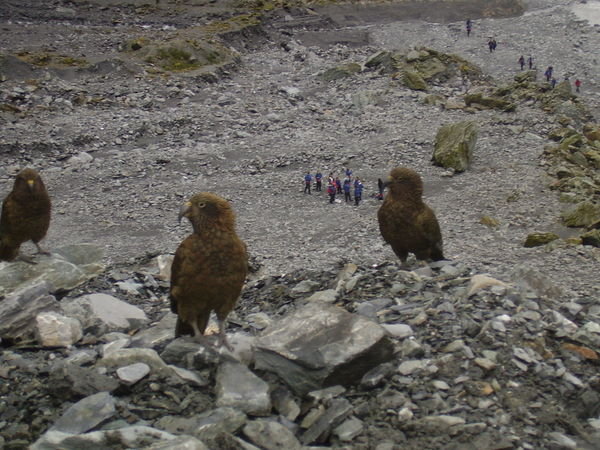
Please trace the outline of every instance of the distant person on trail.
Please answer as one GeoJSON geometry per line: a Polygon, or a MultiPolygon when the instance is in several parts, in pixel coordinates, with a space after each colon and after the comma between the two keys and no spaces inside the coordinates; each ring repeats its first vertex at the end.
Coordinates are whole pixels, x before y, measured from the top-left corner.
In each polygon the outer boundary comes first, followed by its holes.
{"type": "Polygon", "coordinates": [[[346,203],[351,202],[352,202],[351,193],[351,181],[348,177],[344,179],[343,189],[346,203]]]}
{"type": "Polygon", "coordinates": [[[471,33],[472,29],[472,23],[471,19],[467,19],[466,24],[466,28],[467,36],[469,37],[471,33]]]}
{"type": "Polygon", "coordinates": [[[335,202],[336,192],[336,188],[333,183],[328,183],[327,190],[328,195],[329,193],[329,203],[333,203],[335,202]]]}
{"type": "Polygon", "coordinates": [[[495,38],[491,37],[490,37],[488,41],[488,45],[490,53],[491,53],[496,50],[497,44],[495,38]]]}
{"type": "Polygon", "coordinates": [[[363,185],[359,178],[357,177],[354,183],[354,190],[355,206],[358,206],[362,198],[363,185]]]}
{"type": "Polygon", "coordinates": [[[578,79],[576,79],[574,85],[575,83],[576,91],[576,92],[580,93],[580,89],[582,82],[578,79]]]}
{"type": "Polygon", "coordinates": [[[520,65],[521,70],[524,70],[525,63],[525,59],[523,55],[521,55],[518,60],[518,61],[520,65]]]}
{"type": "Polygon", "coordinates": [[[311,189],[312,175],[309,173],[311,172],[307,172],[304,178],[305,184],[304,193],[307,194],[305,193],[311,194],[311,189]]]}
{"type": "Polygon", "coordinates": [[[533,68],[533,60],[534,60],[533,56],[530,55],[528,58],[528,64],[529,70],[532,70],[533,68]]]}
{"type": "Polygon", "coordinates": [[[340,177],[336,177],[335,179],[336,193],[338,194],[342,194],[342,184],[340,179],[338,178],[340,177]]]}
{"type": "Polygon", "coordinates": [[[551,78],[550,82],[552,89],[554,89],[557,83],[557,82],[556,78],[552,77],[552,80],[551,78]]]}
{"type": "Polygon", "coordinates": [[[319,170],[315,175],[316,186],[315,190],[320,192],[322,189],[322,174],[319,170]]]}
{"type": "Polygon", "coordinates": [[[544,74],[547,80],[547,82],[550,82],[551,79],[553,74],[553,67],[549,65],[544,74]]]}

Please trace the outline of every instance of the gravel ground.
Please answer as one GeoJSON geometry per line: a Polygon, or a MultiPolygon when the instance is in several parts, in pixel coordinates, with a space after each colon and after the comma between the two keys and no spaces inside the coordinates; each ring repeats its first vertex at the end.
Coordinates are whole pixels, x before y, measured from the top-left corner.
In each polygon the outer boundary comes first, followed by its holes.
{"type": "MultiPolygon", "coordinates": [[[[113,71],[104,76],[81,76],[70,73],[40,79],[31,96],[51,103],[17,119],[5,115],[1,139],[3,164],[0,174],[0,191],[8,192],[15,171],[26,163],[40,169],[54,201],[54,216],[46,244],[51,247],[71,242],[98,242],[105,245],[111,262],[123,262],[147,252],[171,253],[189,230],[174,220],[181,201],[198,190],[212,190],[231,199],[238,214],[238,229],[267,274],[280,273],[303,267],[325,268],[340,258],[367,265],[395,258],[379,236],[376,220],[377,201],[369,196],[376,191],[376,180],[397,165],[410,165],[424,176],[427,200],[437,213],[443,232],[447,257],[502,278],[522,262],[546,274],[569,295],[597,292],[598,249],[584,247],[526,249],[521,246],[528,232],[553,230],[566,237],[573,232],[560,227],[558,217],[564,207],[547,187],[550,180],[538,163],[548,132],[556,126],[555,118],[530,105],[521,105],[516,113],[447,111],[421,104],[421,95],[378,73],[364,72],[350,79],[327,83],[316,78],[325,69],[350,61],[363,62],[377,51],[423,45],[466,57],[498,80],[508,80],[518,71],[517,56],[533,54],[538,68],[553,64],[557,74],[581,77],[593,111],[599,115],[598,63],[593,53],[600,40],[598,28],[578,19],[562,1],[528,2],[530,9],[523,17],[503,19],[476,19],[472,38],[466,38],[462,22],[442,24],[413,21],[361,26],[349,31],[368,36],[368,46],[327,45],[304,47],[307,29],[271,34],[272,39],[257,50],[243,53],[241,67],[216,84],[201,83],[190,77],[152,78],[113,71]],[[430,163],[435,133],[442,124],[470,118],[480,123],[480,136],[471,170],[453,177],[430,163]],[[324,194],[302,195],[302,174],[307,170],[339,173],[347,164],[366,182],[365,201],[358,207],[341,204],[329,205],[324,194]],[[378,96],[377,104],[355,107],[356,95],[378,96]],[[500,220],[500,227],[491,230],[478,222],[484,214],[500,220]],[[77,94],[100,99],[96,104],[72,106],[77,94]],[[500,44],[494,55],[487,52],[486,36],[495,36],[500,44]],[[94,160],[86,164],[68,157],[86,151],[94,160]],[[286,40],[289,52],[279,45],[286,40]]],[[[99,15],[98,23],[70,24],[66,21],[5,22],[2,51],[45,50],[96,60],[115,58],[119,45],[132,36],[164,37],[177,32],[173,26],[134,24],[104,25],[99,15]]],[[[4,98],[20,94],[23,83],[9,80],[0,85],[4,98]]],[[[433,90],[458,97],[460,86],[444,85],[433,90]]]]}

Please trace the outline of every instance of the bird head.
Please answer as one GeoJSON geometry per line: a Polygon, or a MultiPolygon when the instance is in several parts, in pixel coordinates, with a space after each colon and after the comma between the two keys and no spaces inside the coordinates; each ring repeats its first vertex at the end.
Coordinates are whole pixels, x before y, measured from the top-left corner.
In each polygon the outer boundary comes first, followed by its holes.
{"type": "Polygon", "coordinates": [[[178,217],[179,223],[184,216],[191,222],[196,234],[207,228],[214,228],[232,231],[235,226],[235,217],[229,202],[225,199],[209,192],[202,192],[192,196],[190,199],[181,206],[178,217]]]}
{"type": "Polygon", "coordinates": [[[14,185],[13,190],[17,192],[23,193],[27,192],[32,194],[38,192],[45,190],[43,182],[39,174],[34,169],[26,168],[17,174],[14,185]]]}
{"type": "Polygon", "coordinates": [[[412,169],[404,167],[398,167],[391,170],[390,174],[383,183],[383,188],[388,188],[393,196],[404,196],[408,195],[420,199],[423,192],[423,184],[420,175],[412,169]]]}

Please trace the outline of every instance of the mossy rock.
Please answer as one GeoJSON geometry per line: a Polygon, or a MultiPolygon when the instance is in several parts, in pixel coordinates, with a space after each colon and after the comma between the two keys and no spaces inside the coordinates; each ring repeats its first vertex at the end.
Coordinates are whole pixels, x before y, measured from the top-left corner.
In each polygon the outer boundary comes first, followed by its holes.
{"type": "Polygon", "coordinates": [[[581,241],[583,245],[588,245],[596,247],[600,247],[600,231],[599,229],[595,229],[581,235],[581,241]]]}
{"type": "Polygon", "coordinates": [[[446,98],[444,96],[437,94],[430,94],[432,95],[428,95],[423,98],[423,103],[427,105],[431,105],[435,106],[436,105],[443,104],[446,102],[446,98]]]}
{"type": "Polygon", "coordinates": [[[451,168],[458,172],[465,171],[469,166],[478,136],[478,128],[476,123],[472,121],[465,121],[456,123],[444,125],[437,131],[432,159],[435,164],[447,168],[451,168]]]}
{"type": "Polygon", "coordinates": [[[562,219],[565,225],[569,227],[590,227],[600,222],[600,205],[594,203],[590,201],[585,201],[576,205],[562,214],[562,219]]]}
{"type": "Polygon", "coordinates": [[[515,110],[516,106],[515,104],[500,98],[494,97],[489,97],[485,96],[481,93],[475,93],[473,94],[467,94],[464,99],[467,106],[478,105],[487,108],[498,109],[505,112],[511,112],[515,110]]]}
{"type": "Polygon", "coordinates": [[[414,71],[404,71],[403,81],[406,86],[410,89],[424,91],[428,90],[428,86],[424,79],[422,78],[420,74],[414,71]]]}
{"type": "Polygon", "coordinates": [[[560,143],[560,147],[565,150],[576,149],[580,148],[585,142],[585,138],[581,135],[576,132],[565,137],[560,143]]]}
{"type": "Polygon", "coordinates": [[[416,71],[424,80],[431,80],[447,72],[447,65],[437,58],[433,57],[430,58],[417,60],[409,64],[412,70],[416,71]]]}
{"type": "Polygon", "coordinates": [[[175,39],[160,43],[151,42],[143,38],[132,40],[125,44],[124,49],[137,57],[141,58],[147,63],[153,64],[166,71],[171,71],[176,72],[193,70],[204,66],[221,64],[233,58],[231,51],[220,44],[189,39],[175,39]]]}
{"type": "Polygon", "coordinates": [[[600,169],[600,151],[589,148],[583,152],[583,154],[592,166],[596,169],[600,169]]]}
{"type": "Polygon", "coordinates": [[[537,79],[537,71],[533,70],[529,70],[527,71],[521,72],[514,76],[514,80],[518,83],[531,82],[535,82],[537,79]]]}
{"type": "Polygon", "coordinates": [[[560,238],[557,234],[550,232],[535,232],[529,234],[526,239],[523,245],[527,248],[542,246],[547,244],[560,238]]]}
{"type": "Polygon", "coordinates": [[[500,222],[496,219],[486,215],[487,216],[482,216],[480,220],[480,224],[482,224],[491,228],[494,228],[499,226],[500,222]]]}
{"type": "Polygon", "coordinates": [[[332,81],[341,79],[349,77],[361,71],[361,67],[360,64],[354,63],[349,63],[333,68],[329,69],[324,72],[320,75],[320,78],[325,81],[332,81]]]}
{"type": "Polygon", "coordinates": [[[600,141],[600,125],[596,124],[586,123],[583,128],[583,133],[586,138],[590,141],[600,141]]]}
{"type": "Polygon", "coordinates": [[[548,138],[554,141],[560,142],[561,141],[568,137],[575,135],[577,133],[574,129],[565,127],[561,127],[551,131],[548,136],[548,138]]]}
{"type": "Polygon", "coordinates": [[[364,67],[371,69],[381,69],[385,73],[392,73],[396,71],[398,67],[396,58],[392,52],[386,51],[381,51],[376,54],[367,60],[364,67]]]}

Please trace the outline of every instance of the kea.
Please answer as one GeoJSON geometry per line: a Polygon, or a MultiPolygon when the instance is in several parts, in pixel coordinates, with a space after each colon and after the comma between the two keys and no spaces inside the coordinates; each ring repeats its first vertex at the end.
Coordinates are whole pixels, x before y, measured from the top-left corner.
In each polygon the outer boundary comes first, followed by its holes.
{"type": "Polygon", "coordinates": [[[235,215],[228,201],[212,193],[204,192],[193,195],[182,207],[179,214],[179,222],[183,216],[188,218],[194,230],[178,247],[172,264],[170,294],[171,310],[178,315],[174,336],[191,335],[201,342],[212,311],[215,311],[219,322],[219,339],[221,344],[232,350],[225,335],[226,318],[234,307],[242,289],[248,271],[248,257],[245,243],[237,236],[235,229],[235,215]]]}
{"type": "Polygon", "coordinates": [[[26,168],[17,174],[12,190],[3,201],[0,219],[0,261],[12,261],[18,258],[30,263],[35,263],[30,258],[19,254],[21,244],[30,240],[35,244],[38,253],[48,254],[50,253],[42,249],[39,243],[46,235],[50,223],[51,211],[51,202],[44,184],[39,174],[34,169],[26,168]]]}
{"type": "Polygon", "coordinates": [[[394,252],[400,259],[404,266],[409,253],[414,253],[417,260],[436,261],[444,259],[441,231],[433,210],[422,201],[423,183],[421,177],[414,170],[403,167],[398,167],[393,169],[384,184],[389,190],[378,212],[378,219],[380,231],[383,238],[392,248],[394,252]]]}

